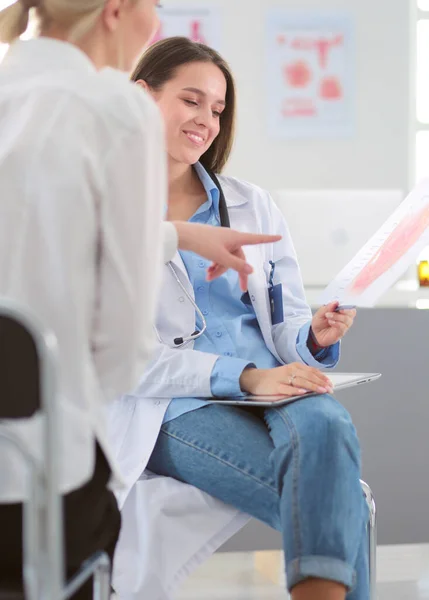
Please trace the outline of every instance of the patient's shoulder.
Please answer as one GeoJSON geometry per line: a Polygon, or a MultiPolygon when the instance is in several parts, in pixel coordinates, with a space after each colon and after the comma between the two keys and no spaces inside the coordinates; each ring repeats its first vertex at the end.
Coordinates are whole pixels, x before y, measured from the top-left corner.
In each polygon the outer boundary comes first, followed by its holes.
{"type": "Polygon", "coordinates": [[[267,205],[272,201],[271,197],[268,191],[265,190],[257,185],[244,180],[229,176],[221,175],[219,177],[219,181],[223,189],[228,203],[235,203],[240,200],[245,201],[258,201],[258,203],[263,203],[267,205]]]}

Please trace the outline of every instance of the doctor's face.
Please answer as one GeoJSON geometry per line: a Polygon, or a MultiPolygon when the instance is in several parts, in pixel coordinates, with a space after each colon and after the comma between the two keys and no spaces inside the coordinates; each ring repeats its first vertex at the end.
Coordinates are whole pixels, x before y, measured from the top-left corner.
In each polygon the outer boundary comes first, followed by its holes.
{"type": "Polygon", "coordinates": [[[178,163],[190,165],[195,164],[210,147],[220,132],[220,117],[225,108],[225,101],[227,89],[227,84],[224,74],[217,66],[209,62],[194,62],[182,66],[178,69],[175,77],[165,83],[161,89],[153,94],[165,119],[167,141],[167,151],[170,159],[178,163]]]}

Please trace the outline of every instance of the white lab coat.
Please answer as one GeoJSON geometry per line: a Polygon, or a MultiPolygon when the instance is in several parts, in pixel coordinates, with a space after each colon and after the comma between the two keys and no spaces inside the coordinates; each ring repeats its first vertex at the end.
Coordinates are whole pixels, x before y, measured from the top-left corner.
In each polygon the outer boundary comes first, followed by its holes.
{"type": "MultiPolygon", "coordinates": [[[[163,206],[166,201],[166,172],[162,120],[154,102],[122,73],[112,70],[97,71],[87,56],[74,45],[47,38],[13,43],[0,68],[0,294],[29,307],[42,323],[56,335],[59,355],[58,400],[61,437],[58,453],[61,491],[66,493],[83,485],[93,474],[96,438],[110,460],[110,449],[107,441],[104,402],[134,388],[152,349],[152,327],[162,263],[161,224],[163,206]]],[[[5,502],[18,502],[27,496],[27,468],[14,448],[3,445],[0,449],[0,499],[5,502]]],[[[37,415],[25,422],[8,421],[1,424],[20,437],[36,460],[41,458],[41,418],[37,415]]],[[[177,250],[177,237],[171,224],[167,226],[166,250],[172,249],[171,258],[177,250]]]]}
{"type": "MultiPolygon", "coordinates": [[[[110,415],[110,434],[122,472],[127,481],[127,487],[119,497],[123,518],[123,527],[115,558],[114,573],[114,586],[122,600],[170,600],[178,584],[197,566],[248,521],[249,517],[222,503],[193,487],[168,478],[156,476],[144,471],[154,446],[171,396],[210,396],[210,375],[218,356],[191,349],[170,349],[168,345],[159,344],[156,355],[143,376],[138,390],[116,402],[110,415]]],[[[280,212],[266,192],[255,186],[222,176],[220,181],[224,191],[232,227],[242,231],[283,235],[280,243],[246,247],[246,257],[256,270],[249,280],[249,292],[266,345],[281,363],[302,362],[296,350],[297,335],[301,327],[311,319],[311,312],[305,300],[302,282],[292,242],[285,222],[280,212]],[[276,263],[275,282],[283,281],[284,323],[272,326],[268,294],[269,260],[276,263]]],[[[195,310],[166,266],[158,307],[157,328],[164,343],[172,344],[174,338],[192,333],[195,329],[195,310]]],[[[193,290],[180,256],[176,254],[174,264],[181,280],[192,296],[193,290]]],[[[311,366],[320,366],[315,359],[311,366]]]]}

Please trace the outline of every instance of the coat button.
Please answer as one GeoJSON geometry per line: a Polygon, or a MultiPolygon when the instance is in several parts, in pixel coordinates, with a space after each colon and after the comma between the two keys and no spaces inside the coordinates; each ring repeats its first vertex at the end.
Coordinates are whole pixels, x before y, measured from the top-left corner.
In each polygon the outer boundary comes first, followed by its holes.
{"type": "Polygon", "coordinates": [[[205,266],[205,262],[203,261],[199,261],[198,265],[200,268],[204,268],[205,266]]]}
{"type": "Polygon", "coordinates": [[[202,313],[205,317],[206,316],[209,314],[209,311],[207,310],[203,310],[202,313]]]}
{"type": "Polygon", "coordinates": [[[255,296],[253,294],[251,297],[252,302],[256,301],[255,300],[255,296]]]}
{"type": "Polygon", "coordinates": [[[178,300],[180,303],[184,303],[185,299],[183,296],[181,297],[179,297],[178,300]]]}
{"type": "Polygon", "coordinates": [[[216,331],[216,337],[220,338],[221,336],[222,338],[222,332],[218,331],[217,333],[216,331]]]}

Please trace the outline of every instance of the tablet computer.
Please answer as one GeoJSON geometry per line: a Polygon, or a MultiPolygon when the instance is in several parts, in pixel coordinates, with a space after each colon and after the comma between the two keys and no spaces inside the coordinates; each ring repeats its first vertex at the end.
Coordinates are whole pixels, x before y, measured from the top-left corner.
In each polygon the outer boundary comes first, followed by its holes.
{"type": "MultiPolygon", "coordinates": [[[[273,407],[281,406],[310,396],[321,395],[317,393],[309,392],[309,394],[293,396],[258,396],[250,395],[242,397],[208,398],[211,403],[216,403],[225,405],[244,406],[248,407],[250,406],[273,407]]],[[[329,379],[332,381],[334,392],[355,386],[368,383],[375,381],[381,377],[380,373],[336,373],[328,374],[329,379]]]]}

